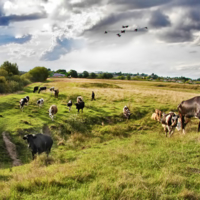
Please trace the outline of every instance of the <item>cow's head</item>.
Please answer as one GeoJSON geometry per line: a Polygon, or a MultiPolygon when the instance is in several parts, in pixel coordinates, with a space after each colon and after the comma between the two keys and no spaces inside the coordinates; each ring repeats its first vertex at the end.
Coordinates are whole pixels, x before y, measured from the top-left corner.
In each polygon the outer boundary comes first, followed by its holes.
{"type": "Polygon", "coordinates": [[[33,142],[32,142],[34,138],[38,137],[34,134],[27,134],[29,135],[24,135],[23,138],[25,140],[27,140],[28,145],[29,149],[31,147],[33,142]]]}

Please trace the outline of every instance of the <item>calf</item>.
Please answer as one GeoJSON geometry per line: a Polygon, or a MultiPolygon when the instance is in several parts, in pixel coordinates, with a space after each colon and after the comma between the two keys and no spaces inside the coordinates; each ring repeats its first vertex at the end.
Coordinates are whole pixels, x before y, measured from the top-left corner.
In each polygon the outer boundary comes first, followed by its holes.
{"type": "Polygon", "coordinates": [[[182,101],[178,106],[178,110],[181,121],[181,127],[184,135],[185,133],[185,128],[186,124],[190,121],[189,120],[185,121],[185,118],[189,118],[187,119],[194,117],[198,118],[199,120],[198,129],[198,133],[200,129],[200,96],[195,96],[197,97],[194,97],[185,101],[182,101]]]}
{"type": "Polygon", "coordinates": [[[51,87],[50,89],[51,95],[54,90],[54,87],[51,87]]]}
{"type": "Polygon", "coordinates": [[[25,96],[27,97],[23,98],[19,101],[20,107],[20,108],[22,111],[23,113],[23,108],[26,103],[28,105],[29,100],[29,96],[25,96]]]}
{"type": "Polygon", "coordinates": [[[167,137],[167,132],[169,132],[169,137],[171,137],[173,133],[175,128],[177,127],[178,131],[180,127],[180,121],[177,119],[179,119],[179,115],[177,115],[173,112],[171,112],[167,114],[164,114],[161,120],[162,125],[164,129],[166,137],[167,137]]]}
{"type": "Polygon", "coordinates": [[[39,108],[43,105],[44,101],[44,99],[42,98],[37,101],[37,106],[38,104],[39,108]]]}
{"type": "Polygon", "coordinates": [[[91,100],[95,100],[95,94],[92,90],[92,96],[91,100]]]}
{"type": "Polygon", "coordinates": [[[55,89],[57,90],[54,90],[55,97],[58,98],[59,90],[60,89],[55,89]]]}
{"type": "Polygon", "coordinates": [[[67,105],[69,108],[69,112],[70,112],[72,105],[72,101],[70,99],[68,103],[67,104],[67,105]]]}
{"type": "Polygon", "coordinates": [[[155,109],[155,113],[157,114],[157,121],[160,121],[162,117],[162,111],[158,109],[155,109]]]}
{"type": "Polygon", "coordinates": [[[28,147],[31,149],[32,155],[33,160],[36,153],[41,154],[42,152],[46,152],[47,154],[47,156],[50,152],[53,142],[52,138],[50,136],[42,134],[27,134],[29,135],[24,135],[23,138],[25,140],[28,142],[28,147]]]}
{"type": "Polygon", "coordinates": [[[40,93],[40,91],[45,90],[46,92],[47,87],[40,87],[39,91],[37,92],[40,93]]]}
{"type": "Polygon", "coordinates": [[[56,105],[52,105],[51,107],[50,105],[49,111],[49,115],[53,122],[53,118],[55,114],[56,114],[58,110],[56,105]]]}
{"type": "Polygon", "coordinates": [[[85,105],[82,97],[80,96],[78,96],[77,99],[77,103],[75,103],[76,107],[77,110],[78,108],[78,114],[79,112],[79,111],[81,108],[83,113],[83,109],[85,105]]]}
{"type": "Polygon", "coordinates": [[[128,119],[129,119],[131,114],[129,108],[126,106],[124,106],[123,111],[123,115],[128,119]]]}
{"type": "Polygon", "coordinates": [[[158,117],[157,113],[153,113],[151,117],[151,119],[157,121],[161,121],[159,119],[159,115],[158,117]]]}
{"type": "Polygon", "coordinates": [[[33,92],[34,93],[40,88],[37,86],[35,86],[33,92]]]}

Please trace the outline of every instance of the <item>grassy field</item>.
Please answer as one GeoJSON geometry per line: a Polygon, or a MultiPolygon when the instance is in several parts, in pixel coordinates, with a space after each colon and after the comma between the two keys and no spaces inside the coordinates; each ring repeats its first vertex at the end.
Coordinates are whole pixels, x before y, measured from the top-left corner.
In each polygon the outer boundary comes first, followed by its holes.
{"type": "Polygon", "coordinates": [[[0,96],[0,131],[9,133],[12,141],[16,145],[18,154],[23,164],[22,166],[12,167],[12,161],[8,155],[1,135],[0,140],[0,199],[89,199],[93,200],[108,199],[200,199],[200,135],[196,132],[198,120],[193,119],[186,128],[186,136],[176,130],[172,138],[166,138],[161,124],[150,119],[152,113],[157,108],[165,112],[176,111],[179,102],[198,95],[200,85],[191,85],[185,84],[111,80],[65,79],[59,79],[50,79],[44,83],[35,83],[28,86],[22,91],[18,93],[0,96]],[[33,161],[26,143],[22,138],[24,134],[39,133],[45,133],[50,131],[54,142],[49,158],[42,154],[33,161]],[[78,115],[74,105],[70,114],[66,105],[70,99],[75,103],[78,95],[83,96],[86,107],[78,115]],[[60,92],[58,100],[48,91],[39,93],[32,93],[33,87],[38,85],[59,88],[60,92]],[[48,110],[51,104],[56,104],[58,108],[58,114],[53,122],[48,115],[48,110]],[[25,107],[22,113],[19,108],[19,100],[28,95],[31,103],[25,107]],[[132,114],[129,122],[123,118],[122,109],[126,104],[130,109],[132,114]],[[35,102],[40,98],[44,98],[44,105],[40,110],[35,102]],[[91,101],[91,94],[93,90],[96,95],[96,101],[91,101]]]}

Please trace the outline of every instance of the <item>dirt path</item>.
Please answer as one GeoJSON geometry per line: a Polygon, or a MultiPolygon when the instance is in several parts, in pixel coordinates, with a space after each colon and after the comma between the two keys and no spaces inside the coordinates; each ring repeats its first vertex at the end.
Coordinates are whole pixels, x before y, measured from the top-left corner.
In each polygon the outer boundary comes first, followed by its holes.
{"type": "Polygon", "coordinates": [[[12,163],[13,166],[17,166],[22,165],[20,158],[19,160],[18,157],[17,152],[15,144],[12,143],[9,138],[5,132],[2,133],[2,134],[4,142],[5,142],[5,145],[10,157],[11,158],[13,162],[12,163]]]}

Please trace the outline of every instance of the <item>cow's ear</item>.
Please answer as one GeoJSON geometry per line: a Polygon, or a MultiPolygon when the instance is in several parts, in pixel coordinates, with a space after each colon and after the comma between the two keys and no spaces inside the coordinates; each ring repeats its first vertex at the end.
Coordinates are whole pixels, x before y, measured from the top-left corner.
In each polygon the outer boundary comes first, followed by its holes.
{"type": "Polygon", "coordinates": [[[36,138],[36,135],[34,134],[32,134],[33,138],[36,138]]]}
{"type": "Polygon", "coordinates": [[[23,138],[25,141],[27,139],[27,135],[24,135],[23,138]]]}

